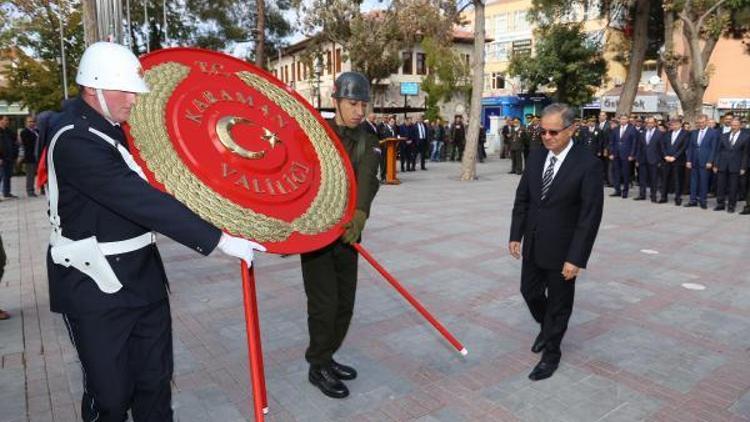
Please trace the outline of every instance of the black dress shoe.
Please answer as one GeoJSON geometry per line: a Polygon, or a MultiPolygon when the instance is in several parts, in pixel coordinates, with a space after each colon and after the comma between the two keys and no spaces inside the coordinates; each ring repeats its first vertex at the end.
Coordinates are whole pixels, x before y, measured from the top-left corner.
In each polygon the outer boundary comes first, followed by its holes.
{"type": "Polygon", "coordinates": [[[698,204],[694,202],[689,202],[685,204],[684,207],[694,207],[698,206],[698,204]]]}
{"type": "Polygon", "coordinates": [[[341,364],[333,360],[331,364],[331,369],[335,376],[341,380],[354,380],[357,376],[357,371],[353,367],[341,364]]]}
{"type": "Polygon", "coordinates": [[[716,211],[721,211],[725,210],[725,206],[722,204],[718,204],[720,205],[716,205],[713,210],[716,211]]]}
{"type": "Polygon", "coordinates": [[[647,198],[640,196],[633,198],[634,200],[639,201],[644,200],[647,198]]]}
{"type": "Polygon", "coordinates": [[[680,200],[675,200],[675,206],[680,206],[682,205],[682,201],[680,200]]]}
{"type": "Polygon", "coordinates": [[[540,332],[536,338],[530,350],[534,353],[539,353],[544,350],[545,344],[545,342],[542,336],[542,332],[540,332]]]}
{"type": "Polygon", "coordinates": [[[619,192],[615,192],[609,195],[611,197],[619,197],[623,195],[619,192]]]}
{"type": "Polygon", "coordinates": [[[552,363],[541,361],[535,367],[529,375],[529,379],[533,381],[543,380],[552,376],[558,367],[558,363],[552,363]]]}
{"type": "Polygon", "coordinates": [[[659,200],[658,203],[661,204],[666,203],[668,202],[666,198],[663,198],[659,200]]]}
{"type": "Polygon", "coordinates": [[[338,379],[334,374],[330,366],[315,367],[311,366],[308,374],[310,382],[317,387],[327,396],[333,398],[344,398],[349,395],[349,391],[345,384],[338,379]]]}
{"type": "Polygon", "coordinates": [[[743,208],[743,210],[738,214],[743,215],[750,215],[750,207],[747,206],[743,208]]]}
{"type": "Polygon", "coordinates": [[[703,203],[702,204],[701,202],[700,207],[705,210],[706,208],[707,210],[707,204],[703,203]]]}
{"type": "Polygon", "coordinates": [[[7,194],[9,195],[4,195],[2,196],[6,199],[13,199],[17,198],[17,196],[13,194],[7,194]]]}
{"type": "Polygon", "coordinates": [[[628,194],[627,193],[623,193],[621,197],[624,199],[627,199],[628,198],[628,194]]]}
{"type": "Polygon", "coordinates": [[[729,213],[733,213],[735,212],[735,208],[733,207],[728,207],[727,212],[729,213]]]}

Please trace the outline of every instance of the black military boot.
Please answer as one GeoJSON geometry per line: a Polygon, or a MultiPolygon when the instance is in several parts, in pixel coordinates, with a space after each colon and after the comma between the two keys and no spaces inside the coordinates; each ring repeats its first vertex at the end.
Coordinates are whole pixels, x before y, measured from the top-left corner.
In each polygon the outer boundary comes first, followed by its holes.
{"type": "Polygon", "coordinates": [[[342,380],[354,380],[357,376],[357,371],[353,367],[341,364],[333,360],[331,364],[331,368],[336,377],[342,380]]]}
{"type": "Polygon", "coordinates": [[[335,375],[330,365],[326,366],[311,366],[308,374],[310,382],[317,387],[327,396],[333,398],[344,398],[349,395],[349,391],[345,384],[335,375]]]}

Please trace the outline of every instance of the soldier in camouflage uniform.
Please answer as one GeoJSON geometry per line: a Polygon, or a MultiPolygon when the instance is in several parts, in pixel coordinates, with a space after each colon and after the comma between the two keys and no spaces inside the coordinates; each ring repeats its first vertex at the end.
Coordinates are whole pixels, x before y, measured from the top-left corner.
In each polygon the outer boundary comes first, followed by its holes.
{"type": "Polygon", "coordinates": [[[360,124],[363,120],[370,97],[370,83],[362,74],[354,72],[344,72],[336,79],[333,96],[336,114],[330,124],[337,133],[351,160],[356,179],[356,209],[352,220],[345,226],[346,230],[343,236],[324,248],[301,255],[302,270],[308,308],[308,324],[310,343],[305,356],[310,365],[309,381],[329,397],[343,398],[349,395],[348,387],[340,380],[352,380],[358,375],[355,369],[334,361],[333,356],[344,340],[352,317],[356,291],[358,254],[352,245],[360,240],[360,236],[370,212],[371,203],[379,187],[377,171],[381,153],[377,137],[363,130],[360,124]]]}

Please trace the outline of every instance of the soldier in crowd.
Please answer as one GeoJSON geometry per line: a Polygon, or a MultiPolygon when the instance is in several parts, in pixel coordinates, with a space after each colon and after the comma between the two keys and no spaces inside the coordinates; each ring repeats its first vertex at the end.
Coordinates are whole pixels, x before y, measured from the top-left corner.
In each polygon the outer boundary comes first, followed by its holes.
{"type": "Polygon", "coordinates": [[[351,160],[357,182],[356,207],[353,219],[346,226],[346,231],[342,237],[322,249],[301,255],[302,272],[307,300],[310,341],[305,356],[310,366],[307,379],[326,395],[333,398],[343,398],[349,396],[349,390],[342,381],[356,379],[357,373],[354,368],[337,362],[333,357],[345,338],[353,313],[357,281],[358,254],[352,245],[359,242],[375,195],[379,187],[377,176],[377,165],[379,158],[377,138],[363,131],[359,125],[370,100],[370,87],[368,79],[362,74],[355,72],[344,72],[336,80],[332,95],[336,112],[334,119],[331,124],[341,140],[351,160]]]}
{"type": "Polygon", "coordinates": [[[531,117],[530,123],[527,125],[528,137],[528,141],[525,146],[524,151],[524,161],[527,163],[530,152],[543,148],[541,121],[539,116],[535,115],[531,117]]]}
{"type": "Polygon", "coordinates": [[[512,163],[510,174],[514,174],[521,175],[523,172],[523,151],[526,138],[526,130],[521,124],[520,119],[516,117],[512,119],[512,124],[510,132],[510,155],[512,163]]]}

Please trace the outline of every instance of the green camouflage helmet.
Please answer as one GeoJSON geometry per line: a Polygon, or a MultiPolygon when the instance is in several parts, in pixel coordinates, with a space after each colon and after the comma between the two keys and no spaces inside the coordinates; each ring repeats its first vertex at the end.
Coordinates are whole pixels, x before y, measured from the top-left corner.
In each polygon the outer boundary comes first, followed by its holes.
{"type": "Polygon", "coordinates": [[[363,74],[356,72],[343,72],[335,81],[334,90],[332,94],[332,98],[343,98],[366,102],[370,102],[370,84],[368,80],[363,74]]]}

